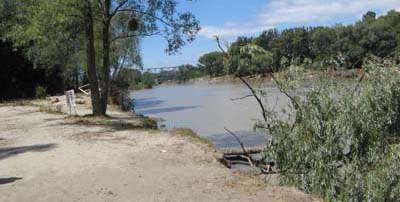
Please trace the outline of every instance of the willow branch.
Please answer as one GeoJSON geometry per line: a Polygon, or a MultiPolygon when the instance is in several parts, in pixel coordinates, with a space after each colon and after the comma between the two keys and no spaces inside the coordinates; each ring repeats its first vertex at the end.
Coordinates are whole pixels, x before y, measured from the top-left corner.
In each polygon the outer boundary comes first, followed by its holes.
{"type": "Polygon", "coordinates": [[[262,115],[264,119],[265,122],[267,122],[267,120],[266,111],[261,99],[257,94],[257,93],[254,89],[244,78],[240,77],[238,78],[249,88],[251,92],[253,97],[255,98],[259,105],[262,110],[262,115]]]}
{"type": "Polygon", "coordinates": [[[214,36],[216,39],[218,47],[222,52],[227,59],[228,57],[228,56],[227,52],[223,49],[221,45],[219,36],[215,35],[214,36]]]}
{"type": "Polygon", "coordinates": [[[270,73],[271,78],[272,78],[280,91],[282,93],[289,98],[291,102],[296,110],[296,118],[295,122],[292,127],[291,129],[292,131],[296,123],[300,123],[301,121],[302,114],[302,110],[300,105],[296,99],[285,90],[283,88],[281,83],[275,77],[273,73],[270,73]]]}

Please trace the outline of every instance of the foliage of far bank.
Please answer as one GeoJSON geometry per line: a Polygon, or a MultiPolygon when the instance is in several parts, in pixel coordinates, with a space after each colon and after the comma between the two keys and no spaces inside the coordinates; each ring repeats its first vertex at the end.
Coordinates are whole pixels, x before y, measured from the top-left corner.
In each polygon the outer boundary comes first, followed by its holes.
{"type": "Polygon", "coordinates": [[[362,68],[364,59],[371,57],[390,58],[398,64],[400,61],[400,12],[392,10],[385,15],[379,17],[373,12],[368,12],[363,16],[362,20],[350,25],[337,25],[330,27],[304,27],[285,29],[281,31],[274,29],[264,31],[258,37],[240,37],[234,42],[226,47],[225,53],[217,51],[204,54],[199,58],[197,66],[187,65],[181,65],[179,71],[164,71],[153,74],[154,78],[158,78],[161,83],[167,80],[173,80],[179,82],[183,82],[189,79],[204,76],[208,76],[215,77],[227,75],[238,76],[245,76],[257,74],[265,75],[269,71],[278,72],[291,65],[302,66],[308,70],[345,69],[362,68]]]}
{"type": "Polygon", "coordinates": [[[373,12],[368,12],[363,16],[362,20],[350,25],[336,25],[332,27],[304,27],[285,29],[281,31],[274,29],[264,31],[258,37],[240,37],[234,42],[227,46],[226,55],[220,52],[214,52],[208,53],[200,57],[199,62],[199,66],[207,74],[211,76],[231,75],[238,76],[243,76],[255,74],[263,74],[272,69],[275,72],[279,71],[290,65],[300,65],[304,66],[308,69],[324,69],[331,67],[336,69],[341,68],[347,69],[352,68],[360,68],[363,64],[363,59],[371,55],[382,58],[393,58],[397,63],[400,62],[400,12],[392,10],[385,15],[379,17],[373,12]]]}

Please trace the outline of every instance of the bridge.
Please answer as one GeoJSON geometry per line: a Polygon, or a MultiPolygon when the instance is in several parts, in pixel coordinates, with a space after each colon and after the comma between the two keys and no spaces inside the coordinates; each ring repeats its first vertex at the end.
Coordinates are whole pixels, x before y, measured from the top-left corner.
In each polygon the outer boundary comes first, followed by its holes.
{"type": "Polygon", "coordinates": [[[166,67],[150,68],[144,68],[142,71],[142,73],[146,72],[155,73],[160,73],[162,71],[177,71],[182,67],[177,66],[175,67],[166,67]]]}

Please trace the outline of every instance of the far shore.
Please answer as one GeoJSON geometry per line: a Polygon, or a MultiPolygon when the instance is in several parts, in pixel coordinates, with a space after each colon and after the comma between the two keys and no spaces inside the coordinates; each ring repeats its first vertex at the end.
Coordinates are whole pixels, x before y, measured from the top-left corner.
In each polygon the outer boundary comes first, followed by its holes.
{"type": "MultiPolygon", "coordinates": [[[[178,85],[182,84],[184,85],[191,84],[211,84],[234,83],[241,83],[239,78],[232,75],[222,75],[224,76],[213,77],[207,76],[186,80],[188,81],[181,82],[173,80],[167,81],[153,87],[160,86],[178,85]]],[[[358,77],[362,75],[364,71],[361,69],[348,69],[344,70],[332,70],[326,71],[310,70],[306,73],[310,79],[321,73],[331,77],[341,79],[358,77]]],[[[266,75],[252,75],[250,76],[244,76],[244,78],[249,80],[252,82],[262,82],[271,81],[270,76],[266,75]]]]}

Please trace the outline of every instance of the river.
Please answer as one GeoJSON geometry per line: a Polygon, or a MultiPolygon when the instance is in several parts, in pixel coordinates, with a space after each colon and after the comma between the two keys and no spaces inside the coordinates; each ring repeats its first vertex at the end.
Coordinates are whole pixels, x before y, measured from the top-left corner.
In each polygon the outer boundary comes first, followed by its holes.
{"type": "MultiPolygon", "coordinates": [[[[131,97],[135,99],[135,111],[148,116],[162,118],[167,129],[183,127],[191,129],[201,136],[212,140],[215,146],[222,148],[233,147],[239,147],[238,143],[225,131],[225,127],[237,134],[247,147],[258,146],[263,145],[265,138],[265,133],[257,132],[253,130],[254,123],[262,118],[260,109],[256,101],[252,96],[245,99],[233,100],[231,99],[242,97],[250,94],[249,89],[241,83],[203,84],[173,85],[162,85],[149,89],[131,92],[131,97]]],[[[267,92],[269,107],[279,110],[288,104],[288,100],[282,95],[272,82],[265,82],[261,88],[267,92]]]]}

